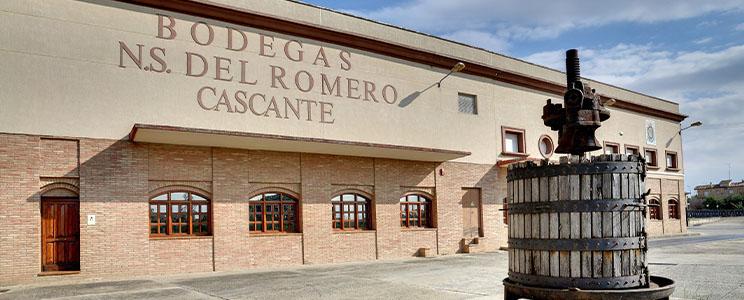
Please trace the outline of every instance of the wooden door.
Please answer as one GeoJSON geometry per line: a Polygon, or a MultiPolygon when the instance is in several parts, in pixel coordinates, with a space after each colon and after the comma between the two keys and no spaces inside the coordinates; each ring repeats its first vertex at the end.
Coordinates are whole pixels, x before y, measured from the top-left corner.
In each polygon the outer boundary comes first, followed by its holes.
{"type": "Polygon", "coordinates": [[[481,221],[481,190],[478,188],[466,188],[461,202],[462,204],[463,226],[463,238],[472,238],[482,236],[481,221]]]}
{"type": "Polygon", "coordinates": [[[42,238],[42,271],[70,271],[79,270],[80,266],[79,251],[79,200],[70,198],[42,198],[42,210],[41,214],[42,218],[41,226],[42,238]]]}

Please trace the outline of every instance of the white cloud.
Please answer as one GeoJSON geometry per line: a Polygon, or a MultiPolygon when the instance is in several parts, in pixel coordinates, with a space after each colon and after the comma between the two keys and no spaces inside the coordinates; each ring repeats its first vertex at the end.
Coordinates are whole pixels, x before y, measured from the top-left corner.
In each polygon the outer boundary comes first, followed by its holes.
{"type": "Polygon", "coordinates": [[[712,41],[714,39],[711,37],[706,37],[694,41],[692,42],[699,45],[706,44],[712,41]]]}
{"type": "MultiPolygon", "coordinates": [[[[728,162],[733,164],[732,170],[742,169],[744,162],[741,152],[744,147],[744,119],[740,116],[744,108],[744,67],[744,45],[733,46],[719,51],[672,52],[661,50],[652,45],[632,45],[620,44],[613,47],[596,49],[580,49],[583,76],[679,102],[682,112],[690,116],[687,122],[702,120],[705,125],[684,132],[684,156],[688,190],[696,185],[719,180],[728,176],[728,162]]],[[[525,60],[553,67],[560,70],[564,69],[564,51],[551,51],[529,55],[525,60]]]]}
{"type": "Polygon", "coordinates": [[[556,37],[566,31],[579,27],[596,26],[619,22],[635,22],[648,23],[689,18],[712,12],[742,10],[742,0],[727,0],[695,2],[671,0],[651,1],[640,0],[618,1],[583,1],[579,0],[553,1],[548,0],[527,2],[516,0],[415,0],[399,5],[386,7],[376,10],[356,13],[373,19],[409,28],[437,34],[445,34],[458,31],[476,30],[493,32],[502,39],[519,40],[539,39],[556,37]]]}
{"type": "Polygon", "coordinates": [[[471,45],[476,45],[479,47],[489,50],[499,52],[505,52],[509,47],[509,43],[505,38],[487,32],[474,30],[461,30],[455,32],[443,35],[441,36],[444,38],[471,45]]]}

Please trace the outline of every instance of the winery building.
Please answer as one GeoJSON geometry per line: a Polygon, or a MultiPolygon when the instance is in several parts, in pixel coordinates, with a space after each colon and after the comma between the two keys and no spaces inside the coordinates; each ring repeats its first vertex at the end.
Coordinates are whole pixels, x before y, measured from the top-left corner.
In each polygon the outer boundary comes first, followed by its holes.
{"type": "MultiPolygon", "coordinates": [[[[0,188],[0,284],[27,281],[41,275],[105,276],[119,274],[169,274],[370,260],[497,250],[506,244],[508,227],[505,209],[507,167],[515,162],[560,158],[552,153],[558,138],[540,119],[547,98],[561,103],[566,79],[562,72],[451,41],[296,2],[268,0],[154,1],[9,0],[0,2],[0,188]],[[441,81],[461,61],[466,67],[441,81]]],[[[680,124],[684,118],[676,103],[594,81],[591,86],[606,99],[614,99],[611,118],[597,131],[606,153],[641,153],[648,161],[647,187],[660,212],[648,221],[650,236],[685,232],[685,203],[680,124]]]]}

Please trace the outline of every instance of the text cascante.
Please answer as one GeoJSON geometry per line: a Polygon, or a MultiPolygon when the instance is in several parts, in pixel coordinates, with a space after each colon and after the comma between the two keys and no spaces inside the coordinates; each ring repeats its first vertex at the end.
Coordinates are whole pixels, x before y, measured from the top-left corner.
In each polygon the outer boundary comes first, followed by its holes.
{"type": "MultiPolygon", "coordinates": [[[[235,83],[245,87],[230,90],[212,86],[203,86],[196,91],[196,102],[202,110],[244,114],[249,113],[256,116],[303,120],[331,124],[335,121],[332,102],[311,99],[270,95],[250,90],[253,86],[267,86],[279,90],[296,90],[302,93],[321,95],[324,100],[329,97],[355,99],[366,102],[392,105],[398,102],[398,91],[392,84],[379,85],[373,81],[325,73],[321,70],[347,72],[352,70],[352,54],[345,50],[338,50],[304,43],[295,39],[281,40],[267,34],[246,32],[230,27],[218,27],[202,22],[192,22],[188,30],[170,16],[158,15],[158,29],[157,38],[165,40],[176,40],[182,30],[190,35],[187,39],[200,46],[207,47],[218,47],[242,54],[250,54],[237,59],[214,55],[205,55],[196,51],[184,51],[185,67],[184,75],[196,78],[209,78],[216,81],[235,83]],[[288,71],[289,67],[269,62],[266,67],[259,64],[267,58],[283,62],[311,64],[320,67],[321,71],[310,72],[306,70],[288,71]],[[224,45],[217,45],[215,37],[222,33],[220,39],[224,45]]],[[[166,47],[147,48],[144,44],[136,44],[137,49],[119,41],[120,59],[119,66],[125,68],[132,63],[141,70],[158,73],[171,74],[166,47]],[[143,53],[149,54],[150,64],[146,63],[143,53]]]]}

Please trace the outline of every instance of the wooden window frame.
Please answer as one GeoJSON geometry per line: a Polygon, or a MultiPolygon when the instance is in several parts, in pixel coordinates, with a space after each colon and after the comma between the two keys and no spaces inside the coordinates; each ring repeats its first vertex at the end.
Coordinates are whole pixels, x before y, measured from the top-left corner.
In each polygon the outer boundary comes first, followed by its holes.
{"type": "Polygon", "coordinates": [[[657,199],[650,199],[648,204],[652,204],[655,206],[649,206],[649,218],[652,220],[662,220],[662,210],[661,201],[657,199]]]}
{"type": "Polygon", "coordinates": [[[622,148],[620,144],[619,143],[604,141],[603,144],[603,154],[607,154],[607,151],[608,147],[614,147],[617,151],[614,153],[612,154],[621,154],[621,152],[620,152],[622,148]]]}
{"type": "Polygon", "coordinates": [[[555,152],[555,145],[551,137],[548,135],[542,134],[538,140],[538,152],[539,150],[541,156],[547,159],[551,157],[552,157],[555,152]],[[543,140],[545,140],[546,138],[549,142],[550,146],[550,153],[546,154],[542,152],[540,144],[541,144],[543,140]]]}
{"type": "MultiPolygon", "coordinates": [[[[157,222],[153,223],[151,219],[148,223],[148,230],[150,238],[176,238],[200,236],[212,236],[212,211],[211,200],[208,196],[190,191],[184,190],[172,190],[162,192],[150,198],[148,202],[148,215],[152,215],[151,206],[155,205],[157,208],[157,222]],[[185,224],[181,222],[174,223],[172,219],[173,215],[172,210],[172,205],[186,205],[188,208],[187,215],[188,233],[173,233],[172,226],[175,224],[185,224]],[[208,211],[205,213],[199,212],[198,215],[206,215],[207,219],[207,231],[195,233],[193,227],[194,205],[202,206],[206,205],[208,211]],[[188,196],[186,200],[172,200],[171,195],[175,193],[186,193],[188,196]],[[159,210],[162,205],[165,205],[166,223],[160,222],[160,215],[164,213],[159,210]],[[165,233],[159,232],[159,229],[164,223],[166,227],[165,233]],[[163,195],[167,195],[165,200],[156,200],[154,199],[163,195]],[[158,233],[152,233],[152,227],[154,224],[158,229],[158,233]],[[194,195],[204,198],[206,200],[193,200],[194,195]]],[[[199,224],[203,223],[200,220],[199,224]]]]}
{"type": "Polygon", "coordinates": [[[421,228],[434,228],[433,215],[433,198],[423,193],[413,193],[407,193],[402,196],[399,201],[400,207],[400,219],[401,227],[410,229],[421,228]],[[409,211],[411,206],[416,205],[417,219],[412,222],[409,211]],[[416,196],[425,200],[417,202],[408,201],[408,196],[416,196]],[[424,207],[425,217],[425,223],[422,224],[421,210],[422,206],[424,207]]]}
{"type": "Polygon", "coordinates": [[[628,154],[628,149],[635,149],[638,155],[641,155],[641,151],[639,146],[633,145],[625,144],[624,149],[624,153],[627,154],[628,154]]]}
{"type": "MultiPolygon", "coordinates": [[[[268,190],[258,193],[257,193],[250,197],[248,202],[249,208],[249,233],[252,234],[277,234],[300,233],[300,202],[299,197],[283,191],[275,190],[268,190]],[[267,213],[266,209],[267,205],[279,205],[279,229],[267,230],[267,213]],[[284,213],[285,215],[284,205],[291,205],[294,212],[293,221],[294,227],[294,231],[286,231],[284,228],[284,213]],[[256,210],[251,210],[255,205],[260,205],[262,217],[260,221],[255,220],[256,210]],[[281,199],[278,201],[272,201],[266,200],[266,194],[278,194],[281,199]],[[250,228],[251,225],[258,229],[260,224],[260,230],[250,228]],[[254,200],[257,196],[261,196],[260,200],[254,200]],[[284,201],[285,196],[292,201],[284,201]],[[254,217],[254,221],[250,220],[252,214],[254,217]]],[[[276,224],[276,221],[273,220],[269,223],[276,224]]]]}
{"type": "Polygon", "coordinates": [[[678,200],[674,199],[669,199],[668,202],[668,217],[671,219],[680,219],[680,205],[678,200]]]}
{"type": "Polygon", "coordinates": [[[512,127],[502,126],[501,129],[501,136],[502,144],[501,142],[502,150],[501,155],[507,156],[511,156],[526,157],[530,155],[526,151],[526,130],[524,129],[516,128],[512,127]],[[518,145],[520,152],[514,152],[506,151],[506,133],[513,133],[517,134],[521,137],[518,145]]]}
{"type": "Polygon", "coordinates": [[[652,169],[659,169],[658,158],[658,152],[656,148],[654,148],[644,147],[644,151],[643,156],[646,160],[647,168],[652,169]],[[649,160],[649,159],[645,153],[649,151],[654,153],[654,159],[653,161],[649,160]]]}
{"type": "Polygon", "coordinates": [[[346,192],[338,194],[331,199],[331,204],[332,220],[331,225],[333,230],[338,231],[358,231],[373,230],[371,217],[372,201],[368,196],[359,193],[351,192],[346,192]],[[347,228],[345,224],[347,220],[344,217],[345,214],[353,214],[353,225],[351,228],[347,228]],[[359,217],[359,206],[361,203],[365,208],[363,212],[362,211],[365,226],[363,227],[359,225],[360,221],[359,217]],[[354,197],[354,200],[350,201],[344,201],[343,199],[345,195],[350,195],[354,197]],[[353,211],[345,211],[345,205],[354,205],[353,211]],[[336,216],[336,205],[339,205],[340,210],[338,211],[339,217],[337,220],[336,216]],[[340,228],[336,228],[336,222],[340,222],[340,228]],[[340,200],[335,201],[336,197],[340,200]],[[361,197],[362,201],[358,201],[361,197]]]}
{"type": "Polygon", "coordinates": [[[666,169],[672,171],[678,171],[680,170],[679,163],[679,157],[676,151],[672,151],[666,150],[665,153],[664,162],[665,160],[666,169]],[[669,155],[673,155],[673,166],[669,166],[667,163],[667,156],[669,155]]]}

